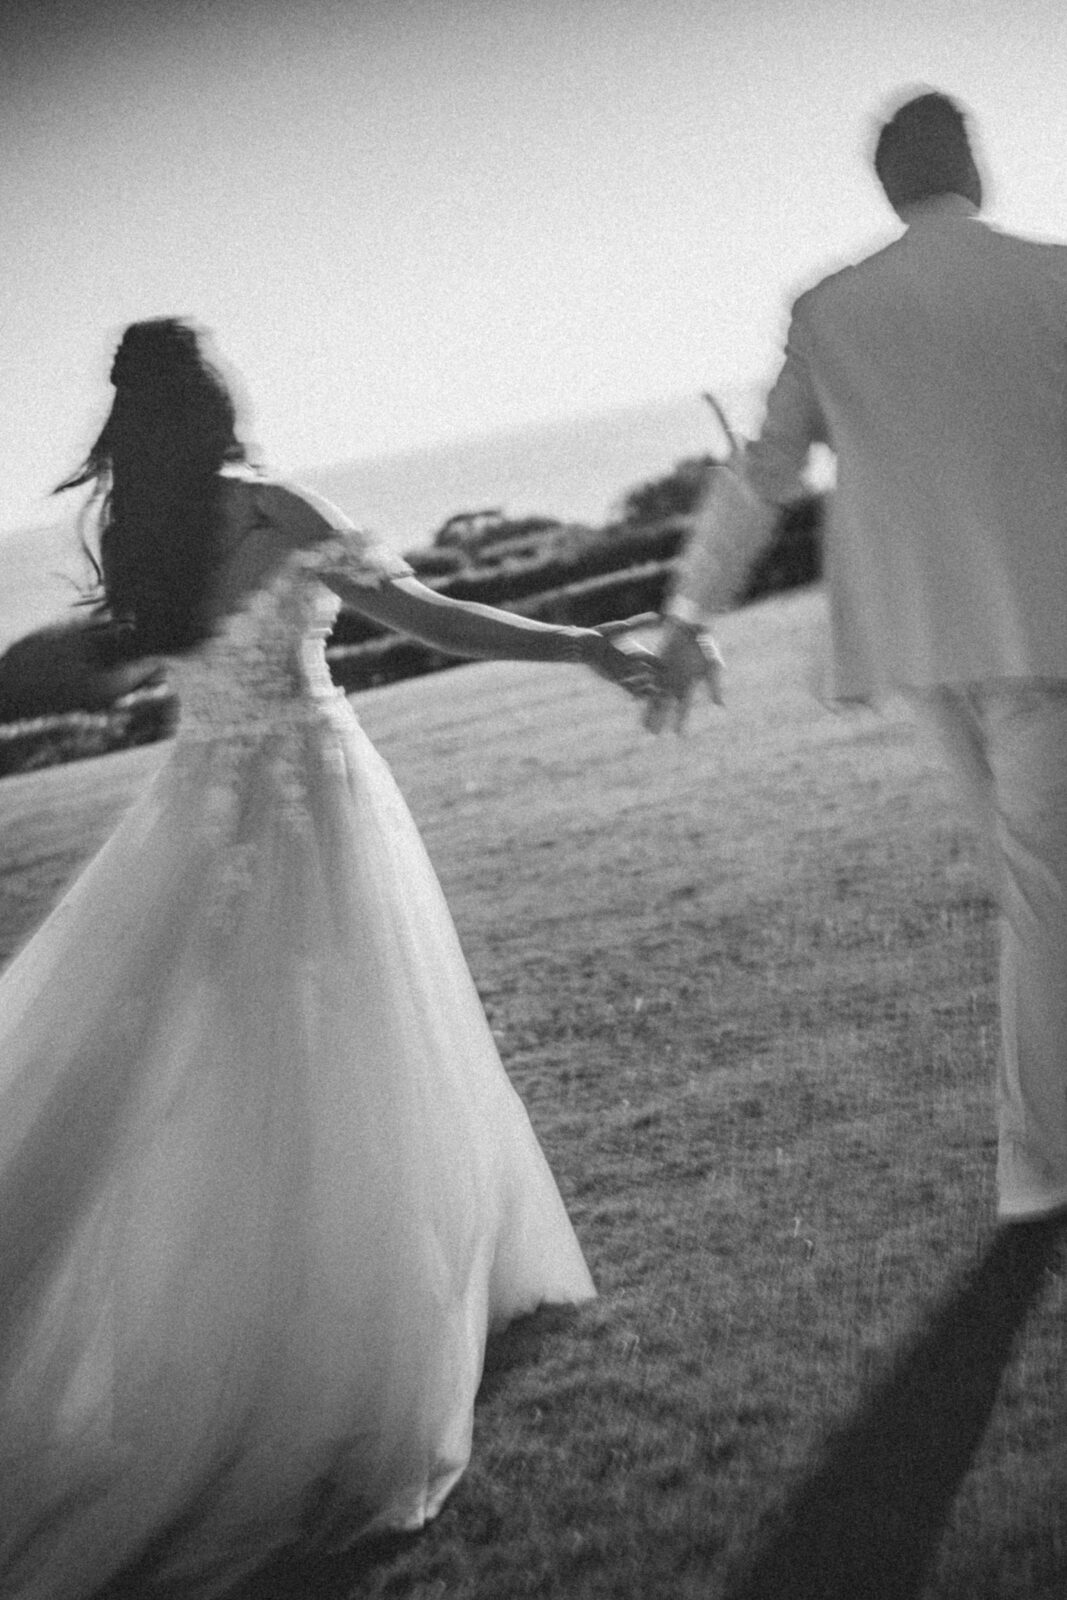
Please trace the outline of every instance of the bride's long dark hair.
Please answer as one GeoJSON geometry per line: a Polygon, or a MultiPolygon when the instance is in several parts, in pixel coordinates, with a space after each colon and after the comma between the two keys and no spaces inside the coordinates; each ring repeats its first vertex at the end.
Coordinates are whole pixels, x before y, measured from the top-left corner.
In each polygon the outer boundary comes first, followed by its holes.
{"type": "Polygon", "coordinates": [[[122,655],[180,654],[200,643],[210,632],[204,604],[218,553],[221,485],[218,472],[225,462],[247,459],[237,435],[235,402],[221,373],[206,354],[200,332],[183,318],[158,318],[129,324],[122,337],[109,374],[116,393],[107,420],[82,465],[55,488],[57,493],[91,483],[93,489],[84,511],[97,516],[98,554],[82,539],[96,577],[90,600],[99,618],[108,620],[122,637],[122,655]]]}

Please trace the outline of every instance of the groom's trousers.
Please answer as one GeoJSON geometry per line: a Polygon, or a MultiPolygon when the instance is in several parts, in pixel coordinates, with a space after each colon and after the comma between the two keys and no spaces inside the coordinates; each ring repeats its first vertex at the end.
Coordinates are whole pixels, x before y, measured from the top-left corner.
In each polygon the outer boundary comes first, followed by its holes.
{"type": "Polygon", "coordinates": [[[942,749],[988,856],[1002,912],[1000,987],[1002,1043],[995,1090],[998,1130],[998,1212],[1006,1220],[1036,1215],[1067,1205],[1067,681],[1000,680],[993,684],[936,688],[916,694],[913,702],[942,749]]]}

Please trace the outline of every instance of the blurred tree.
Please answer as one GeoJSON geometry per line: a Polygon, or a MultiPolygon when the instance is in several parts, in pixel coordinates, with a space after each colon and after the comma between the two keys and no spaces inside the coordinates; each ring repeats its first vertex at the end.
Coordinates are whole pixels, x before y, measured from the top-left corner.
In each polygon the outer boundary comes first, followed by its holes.
{"type": "Polygon", "coordinates": [[[620,521],[623,526],[630,527],[661,523],[677,518],[687,518],[693,514],[705,490],[711,473],[719,463],[710,455],[686,458],[676,463],[669,473],[647,481],[628,491],[620,503],[620,521]]]}

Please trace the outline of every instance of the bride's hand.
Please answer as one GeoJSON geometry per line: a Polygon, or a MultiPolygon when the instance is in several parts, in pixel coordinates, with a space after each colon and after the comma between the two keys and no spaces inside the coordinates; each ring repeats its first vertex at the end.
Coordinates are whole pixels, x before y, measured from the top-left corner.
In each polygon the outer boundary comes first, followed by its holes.
{"type": "Polygon", "coordinates": [[[658,620],[656,614],[642,614],[635,617],[607,623],[586,631],[581,638],[579,650],[581,660],[600,676],[617,685],[636,698],[650,700],[662,693],[663,670],[656,654],[629,636],[635,629],[658,620]]]}

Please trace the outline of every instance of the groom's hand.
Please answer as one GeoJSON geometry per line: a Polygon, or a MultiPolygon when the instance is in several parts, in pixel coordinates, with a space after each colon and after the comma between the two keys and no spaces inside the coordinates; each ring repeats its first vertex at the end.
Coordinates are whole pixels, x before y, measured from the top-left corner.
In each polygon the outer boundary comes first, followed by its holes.
{"type": "Polygon", "coordinates": [[[703,683],[715,705],[723,705],[722,682],[723,660],[710,633],[668,616],[664,621],[664,631],[658,650],[660,675],[655,692],[650,698],[644,714],[644,725],[655,735],[671,722],[677,733],[683,730],[695,691],[703,683]]]}

